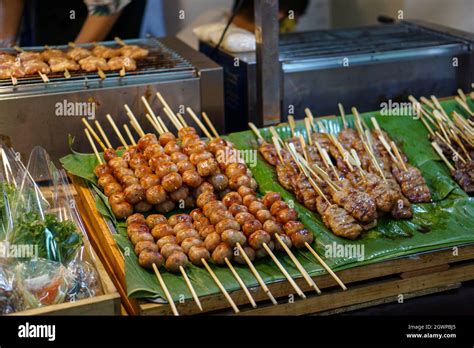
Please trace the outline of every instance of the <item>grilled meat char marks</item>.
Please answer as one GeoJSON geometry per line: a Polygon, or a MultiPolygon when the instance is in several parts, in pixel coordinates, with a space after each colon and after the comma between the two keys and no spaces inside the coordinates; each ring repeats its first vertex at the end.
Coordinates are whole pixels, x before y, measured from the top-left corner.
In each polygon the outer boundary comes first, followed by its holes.
{"type": "Polygon", "coordinates": [[[399,183],[401,187],[403,193],[411,202],[418,203],[423,203],[431,201],[431,195],[429,190],[423,177],[418,169],[412,166],[407,166],[407,172],[401,169],[394,165],[392,168],[392,172],[394,176],[399,183]]]}

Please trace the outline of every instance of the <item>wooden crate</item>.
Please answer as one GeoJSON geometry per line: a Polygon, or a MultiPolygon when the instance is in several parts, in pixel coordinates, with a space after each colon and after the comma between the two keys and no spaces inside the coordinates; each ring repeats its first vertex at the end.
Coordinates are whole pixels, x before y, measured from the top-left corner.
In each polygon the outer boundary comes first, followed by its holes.
{"type": "MultiPolygon", "coordinates": [[[[457,247],[457,254],[451,249],[422,253],[368,265],[356,267],[338,272],[339,276],[348,287],[348,291],[343,291],[328,274],[313,277],[323,294],[318,296],[302,277],[294,280],[306,294],[307,299],[300,299],[296,294],[287,280],[268,284],[270,290],[278,301],[280,305],[272,305],[267,296],[260,287],[249,289],[258,304],[256,310],[251,307],[246,296],[242,290],[229,293],[241,311],[240,315],[293,315],[315,313],[328,313],[332,311],[344,311],[427,294],[451,289],[459,286],[462,282],[474,279],[474,245],[457,247]]],[[[122,297],[123,306],[130,315],[171,315],[170,305],[133,300],[127,297],[123,257],[104,219],[96,209],[94,197],[83,180],[76,177],[71,178],[82,203],[79,207],[89,231],[91,240],[122,297]]],[[[200,297],[205,313],[232,314],[233,312],[222,294],[200,297]]],[[[200,314],[198,308],[191,299],[183,303],[176,303],[179,314],[200,314]]]]}
{"type": "Polygon", "coordinates": [[[20,315],[24,316],[37,315],[120,315],[120,295],[117,291],[112,281],[95,251],[90,246],[89,242],[85,240],[86,251],[85,255],[94,265],[97,271],[102,289],[104,294],[89,298],[83,299],[73,302],[69,302],[13,313],[10,315],[20,315]],[[91,255],[87,254],[89,249],[91,251],[91,255]]]}

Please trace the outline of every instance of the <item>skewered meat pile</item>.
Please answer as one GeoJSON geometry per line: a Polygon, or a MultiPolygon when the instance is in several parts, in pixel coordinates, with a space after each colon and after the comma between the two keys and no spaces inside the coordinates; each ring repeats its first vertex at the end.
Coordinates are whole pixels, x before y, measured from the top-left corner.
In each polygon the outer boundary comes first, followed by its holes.
{"type": "Polygon", "coordinates": [[[98,71],[119,70],[132,71],[137,70],[136,59],[143,59],[148,55],[149,51],[141,47],[134,45],[126,45],[116,48],[101,45],[97,45],[91,51],[82,47],[75,47],[65,51],[57,49],[48,48],[41,52],[23,51],[15,55],[0,52],[0,79],[8,79],[12,77],[23,77],[27,75],[34,75],[39,73],[46,74],[53,72],[57,72],[76,71],[81,69],[89,72],[98,71]]]}
{"type": "Polygon", "coordinates": [[[282,186],[295,194],[297,200],[302,203],[310,210],[319,212],[325,225],[332,230],[334,234],[351,239],[357,238],[362,231],[375,227],[377,223],[377,217],[389,214],[395,219],[411,218],[413,213],[410,203],[430,202],[431,198],[430,192],[419,170],[407,163],[406,155],[400,154],[400,158],[404,161],[402,165],[392,159],[393,153],[389,153],[378,138],[381,132],[388,143],[391,141],[387,134],[380,130],[373,130],[369,142],[366,133],[345,127],[336,137],[325,133],[309,133],[310,144],[305,144],[305,140],[296,137],[285,140],[302,159],[306,157],[308,169],[303,171],[293,155],[285,149],[278,151],[274,144],[270,144],[259,138],[259,151],[267,162],[276,167],[277,178],[282,186]],[[313,174],[307,174],[309,169],[313,174]],[[314,176],[309,179],[307,175],[314,176]]]}

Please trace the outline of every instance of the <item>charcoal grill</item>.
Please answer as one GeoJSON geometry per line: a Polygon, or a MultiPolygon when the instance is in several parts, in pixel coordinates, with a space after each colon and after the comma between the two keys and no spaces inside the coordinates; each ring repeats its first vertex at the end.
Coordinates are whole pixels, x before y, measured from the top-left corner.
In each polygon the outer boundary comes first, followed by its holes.
{"type": "MultiPolygon", "coordinates": [[[[405,101],[409,94],[446,96],[455,94],[458,87],[468,91],[474,78],[474,35],[417,21],[343,29],[321,30],[280,35],[279,58],[281,70],[281,106],[282,122],[289,113],[298,118],[304,117],[304,108],[309,107],[316,115],[326,115],[338,112],[337,103],[341,101],[346,107],[355,106],[361,111],[379,110],[381,102],[391,99],[395,101],[405,101]],[[453,59],[457,59],[457,66],[453,66],[453,59]]],[[[265,120],[258,118],[256,94],[256,61],[254,53],[232,54],[221,49],[217,51],[206,42],[200,42],[200,50],[224,67],[226,121],[228,130],[244,129],[249,120],[263,126],[265,120]],[[237,57],[240,65],[234,64],[237,57]]]]}
{"type": "MultiPolygon", "coordinates": [[[[140,99],[143,94],[149,101],[153,109],[158,113],[161,107],[155,95],[159,90],[174,110],[179,111],[184,110],[183,106],[191,106],[198,114],[201,109],[213,115],[219,128],[223,125],[223,86],[222,68],[200,53],[195,51],[177,39],[173,38],[124,40],[126,44],[139,45],[149,50],[149,56],[143,59],[137,60],[137,70],[128,72],[121,78],[119,71],[105,71],[106,78],[102,80],[96,72],[70,71],[71,78],[65,78],[63,73],[48,73],[49,82],[45,84],[39,75],[18,78],[18,84],[14,86],[9,79],[0,80],[0,135],[10,138],[14,147],[23,154],[28,153],[34,145],[43,145],[55,160],[69,152],[67,140],[69,134],[76,136],[74,149],[80,151],[91,151],[82,131],[81,115],[66,116],[56,115],[56,104],[65,101],[69,103],[79,103],[86,102],[95,104],[95,118],[110,129],[104,115],[110,113],[119,124],[128,121],[123,105],[128,104],[146,130],[152,131],[145,116],[145,109],[140,99]]],[[[24,47],[25,51],[43,51],[45,47],[24,47]]],[[[119,47],[116,42],[100,42],[104,46],[119,47]]],[[[67,45],[53,48],[68,50],[67,45]]],[[[89,44],[82,47],[91,48],[89,44]]],[[[116,139],[109,131],[111,138],[116,139]]]]}

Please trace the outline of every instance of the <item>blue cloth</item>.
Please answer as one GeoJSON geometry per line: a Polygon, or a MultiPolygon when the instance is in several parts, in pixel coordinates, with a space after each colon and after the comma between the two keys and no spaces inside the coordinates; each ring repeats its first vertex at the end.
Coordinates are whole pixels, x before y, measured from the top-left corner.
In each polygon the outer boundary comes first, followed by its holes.
{"type": "Polygon", "coordinates": [[[163,10],[163,0],[148,0],[145,10],[144,17],[142,23],[142,27],[140,33],[140,37],[145,37],[149,35],[161,37],[166,35],[166,31],[164,15],[163,10]]]}

